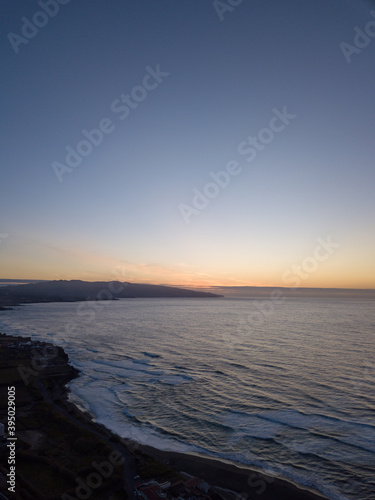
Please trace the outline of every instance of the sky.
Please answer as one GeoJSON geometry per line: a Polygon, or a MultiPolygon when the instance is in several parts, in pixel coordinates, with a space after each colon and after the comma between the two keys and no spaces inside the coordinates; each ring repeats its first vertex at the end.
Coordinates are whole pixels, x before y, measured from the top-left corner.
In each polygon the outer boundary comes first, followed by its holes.
{"type": "Polygon", "coordinates": [[[265,286],[375,288],[375,142],[374,138],[375,2],[366,0],[209,0],[59,0],[21,1],[0,0],[0,21],[2,73],[1,90],[0,279],[52,279],[113,280],[176,285],[194,288],[214,286],[265,286]]]}

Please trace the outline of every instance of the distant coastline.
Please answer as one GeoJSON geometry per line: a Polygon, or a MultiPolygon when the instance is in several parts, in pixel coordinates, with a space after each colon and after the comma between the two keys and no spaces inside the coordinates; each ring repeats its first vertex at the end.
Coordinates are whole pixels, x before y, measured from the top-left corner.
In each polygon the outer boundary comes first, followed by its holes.
{"type": "MultiPolygon", "coordinates": [[[[129,285],[144,288],[159,290],[160,297],[166,296],[171,297],[174,291],[180,290],[184,290],[185,296],[196,296],[236,298],[265,298],[270,297],[273,291],[278,290],[287,298],[366,298],[371,300],[375,300],[375,289],[344,288],[298,287],[294,288],[278,286],[221,286],[221,285],[202,287],[187,287],[183,285],[132,283],[125,282],[121,283],[117,281],[107,282],[92,282],[77,280],[58,280],[53,281],[49,280],[27,279],[0,279],[0,307],[4,287],[15,287],[21,285],[39,285],[41,288],[39,293],[44,293],[42,289],[44,284],[51,283],[72,284],[76,283],[84,284],[95,287],[95,283],[100,284],[99,291],[103,291],[104,288],[109,288],[111,283],[124,284],[130,292],[129,285]]],[[[80,295],[81,297],[73,300],[106,300],[106,296],[100,299],[84,297],[84,289],[80,295]]],[[[133,290],[133,295],[131,298],[137,298],[138,294],[133,290]]],[[[149,293],[148,297],[157,296],[157,292],[153,294],[149,293]]],[[[130,298],[130,295],[125,293],[123,298],[130,298]]],[[[92,290],[87,289],[87,292],[92,294],[92,290]]],[[[146,293],[140,294],[146,297],[146,293]]],[[[39,301],[47,301],[41,298],[39,301]]],[[[68,299],[63,299],[63,301],[68,301],[68,299]]],[[[35,288],[35,292],[39,291],[35,288]]]]}
{"type": "Polygon", "coordinates": [[[286,298],[354,298],[366,298],[371,300],[375,300],[375,289],[361,289],[339,288],[323,288],[303,287],[293,288],[274,286],[215,286],[202,288],[202,290],[224,295],[227,298],[270,298],[272,293],[277,289],[286,298]]]}
{"type": "Polygon", "coordinates": [[[42,280],[14,279],[0,279],[0,287],[9,286],[14,285],[12,286],[20,285],[31,284],[48,281],[46,280],[42,280]]]}
{"type": "Polygon", "coordinates": [[[108,282],[90,282],[78,280],[59,280],[57,281],[46,281],[21,284],[9,283],[5,286],[0,286],[0,310],[23,304],[54,302],[108,301],[109,300],[117,300],[123,298],[219,298],[221,295],[209,292],[189,290],[181,288],[158,285],[140,284],[125,282],[114,281],[108,282]]]}

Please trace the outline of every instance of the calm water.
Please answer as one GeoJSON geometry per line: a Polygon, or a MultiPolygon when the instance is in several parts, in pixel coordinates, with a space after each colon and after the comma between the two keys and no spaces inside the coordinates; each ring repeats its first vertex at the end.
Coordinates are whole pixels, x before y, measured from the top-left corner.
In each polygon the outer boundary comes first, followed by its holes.
{"type": "Polygon", "coordinates": [[[82,370],[81,377],[71,384],[73,400],[91,411],[97,419],[121,435],[161,448],[187,452],[198,452],[260,467],[321,491],[332,499],[375,500],[375,319],[374,302],[366,300],[289,299],[272,303],[245,299],[132,299],[108,303],[36,304],[0,313],[0,331],[31,335],[36,338],[53,341],[65,348],[75,366],[82,370]],[[259,314],[259,304],[264,306],[264,314],[259,314]]]}

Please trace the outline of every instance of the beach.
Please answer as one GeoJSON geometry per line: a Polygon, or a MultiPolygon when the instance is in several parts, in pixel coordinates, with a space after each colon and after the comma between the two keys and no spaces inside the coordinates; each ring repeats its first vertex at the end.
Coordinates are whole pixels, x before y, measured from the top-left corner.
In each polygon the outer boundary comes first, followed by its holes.
{"type": "MultiPolygon", "coordinates": [[[[23,337],[14,337],[2,334],[0,338],[0,364],[1,413],[6,416],[8,388],[14,388],[16,413],[15,426],[16,445],[15,450],[15,493],[7,489],[11,486],[7,481],[10,465],[1,465],[0,490],[6,497],[25,500],[33,499],[84,498],[116,500],[122,498],[158,498],[160,494],[170,498],[196,496],[221,499],[256,498],[263,500],[297,500],[326,498],[282,479],[265,475],[255,470],[193,454],[183,454],[159,450],[123,439],[92,419],[91,415],[69,402],[67,384],[80,373],[69,364],[69,358],[61,347],[23,337]]],[[[0,448],[1,464],[7,464],[9,435],[0,448]]],[[[6,417],[2,421],[7,432],[6,417]]]]}

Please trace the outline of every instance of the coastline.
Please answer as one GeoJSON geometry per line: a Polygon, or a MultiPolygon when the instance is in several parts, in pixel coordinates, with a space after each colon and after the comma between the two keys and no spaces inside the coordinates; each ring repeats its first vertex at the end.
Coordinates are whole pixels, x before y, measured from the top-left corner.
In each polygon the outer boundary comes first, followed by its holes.
{"type": "Polygon", "coordinates": [[[230,462],[197,454],[186,454],[159,450],[145,445],[138,445],[140,450],[161,462],[193,476],[199,476],[209,484],[240,494],[242,498],[254,498],[264,500],[317,500],[328,499],[323,494],[302,486],[298,485],[287,479],[279,477],[273,477],[245,465],[240,466],[230,462]]]}
{"type": "MultiPolygon", "coordinates": [[[[67,384],[80,374],[69,363],[69,359],[63,349],[47,342],[32,341],[30,337],[23,337],[0,334],[0,372],[1,410],[5,405],[7,387],[14,386],[16,394],[16,424],[17,448],[16,494],[10,493],[9,498],[26,500],[34,498],[47,499],[76,499],[78,493],[87,494],[86,498],[116,500],[122,498],[137,498],[136,490],[141,491],[149,498],[158,497],[156,484],[165,486],[163,492],[170,498],[188,492],[217,500],[232,500],[240,498],[267,500],[321,500],[328,497],[295,484],[284,478],[268,476],[250,467],[234,465],[228,462],[198,455],[163,451],[126,440],[94,421],[92,417],[68,400],[69,391],[67,384]],[[41,484],[33,484],[26,466],[34,461],[34,471],[41,479],[41,484]],[[46,490],[46,481],[53,490],[52,496],[46,490]]],[[[7,496],[6,467],[0,466],[0,491],[7,496]]],[[[4,444],[0,448],[0,458],[7,454],[4,444]]]]}

